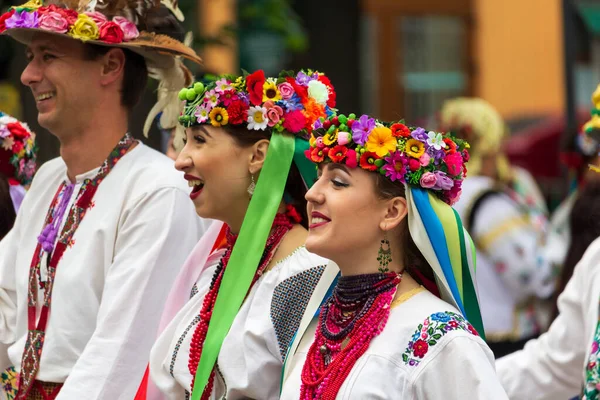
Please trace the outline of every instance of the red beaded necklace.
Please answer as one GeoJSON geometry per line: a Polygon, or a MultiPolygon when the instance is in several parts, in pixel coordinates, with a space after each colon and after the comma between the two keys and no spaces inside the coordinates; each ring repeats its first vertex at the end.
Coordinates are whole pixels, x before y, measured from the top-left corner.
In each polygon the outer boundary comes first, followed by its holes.
{"type": "MultiPolygon", "coordinates": [[[[190,354],[188,365],[189,370],[192,375],[192,382],[190,390],[193,390],[195,377],[212,314],[213,309],[224,273],[237,237],[230,232],[229,227],[227,227],[226,235],[227,237],[227,249],[220,261],[213,276],[209,290],[205,296],[200,314],[200,321],[196,327],[191,341],[190,354]]],[[[257,269],[249,290],[250,291],[255,283],[263,273],[271,261],[278,247],[286,233],[292,228],[294,223],[299,223],[301,219],[296,209],[292,205],[287,205],[286,213],[278,213],[275,217],[270,234],[267,240],[261,261],[257,269]]],[[[200,399],[205,400],[209,399],[213,389],[215,373],[214,368],[200,399]]]]}
{"type": "Polygon", "coordinates": [[[300,400],[312,400],[316,399],[333,400],[358,359],[365,353],[370,343],[385,328],[390,312],[390,306],[401,279],[401,274],[389,272],[385,273],[346,277],[340,277],[332,297],[322,306],[314,341],[309,349],[301,375],[302,383],[300,400]]]}

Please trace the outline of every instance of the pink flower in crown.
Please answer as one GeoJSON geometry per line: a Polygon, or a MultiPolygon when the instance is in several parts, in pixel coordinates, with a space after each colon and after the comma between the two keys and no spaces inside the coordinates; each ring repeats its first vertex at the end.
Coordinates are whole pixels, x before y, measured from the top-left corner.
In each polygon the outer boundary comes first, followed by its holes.
{"type": "Polygon", "coordinates": [[[91,18],[96,24],[99,29],[106,21],[107,23],[107,19],[105,15],[99,12],[94,11],[92,12],[85,12],[84,14],[91,18]]]}
{"type": "Polygon", "coordinates": [[[216,87],[215,89],[217,93],[223,93],[232,89],[233,89],[229,82],[226,78],[222,78],[216,82],[216,87]]]}
{"type": "Polygon", "coordinates": [[[295,92],[293,87],[290,83],[286,82],[279,84],[278,87],[279,91],[283,100],[289,100],[293,96],[295,92]]]}
{"type": "Polygon", "coordinates": [[[436,175],[430,172],[425,172],[422,176],[420,180],[420,186],[426,189],[428,189],[432,188],[436,185],[437,181],[437,179],[436,175]]]}
{"type": "Polygon", "coordinates": [[[316,146],[317,148],[321,148],[325,147],[324,142],[323,144],[323,139],[320,135],[320,137],[316,138],[316,146]]]}
{"type": "Polygon", "coordinates": [[[214,89],[207,92],[204,97],[204,103],[208,105],[211,109],[216,106],[217,106],[219,99],[219,94],[214,89]]]}
{"type": "Polygon", "coordinates": [[[424,167],[426,167],[429,165],[431,158],[429,154],[425,153],[423,153],[423,154],[419,159],[420,165],[424,167]]]}
{"type": "Polygon", "coordinates": [[[337,140],[338,144],[341,145],[345,145],[349,143],[352,136],[349,132],[338,131],[337,140]]]}
{"type": "Polygon", "coordinates": [[[269,120],[268,122],[268,126],[271,127],[275,126],[280,120],[283,115],[283,110],[280,106],[274,105],[276,104],[272,101],[270,100],[266,102],[265,101],[264,106],[267,110],[267,116],[269,120]]]}
{"type": "Polygon", "coordinates": [[[358,165],[358,159],[357,154],[355,150],[349,150],[346,155],[346,165],[350,168],[356,168],[358,165]]]}
{"type": "Polygon", "coordinates": [[[232,89],[224,92],[221,94],[220,99],[225,106],[228,107],[234,102],[239,100],[240,99],[236,92],[232,89]]]}
{"type": "Polygon", "coordinates": [[[196,107],[196,111],[194,115],[197,119],[197,122],[200,123],[206,122],[208,120],[210,111],[211,111],[212,107],[208,107],[207,104],[202,104],[204,105],[199,105],[196,107]]]}
{"type": "Polygon", "coordinates": [[[42,29],[54,32],[61,33],[67,33],[69,26],[68,21],[58,12],[49,11],[41,15],[39,19],[39,27],[42,29]]]}
{"type": "Polygon", "coordinates": [[[135,39],[139,36],[139,32],[135,24],[127,19],[123,17],[119,16],[115,16],[112,21],[120,26],[123,31],[124,35],[123,41],[130,41],[135,39]]]}
{"type": "Polygon", "coordinates": [[[463,160],[461,155],[457,152],[453,153],[447,154],[444,160],[448,168],[449,175],[455,176],[459,175],[462,170],[463,160]]]}

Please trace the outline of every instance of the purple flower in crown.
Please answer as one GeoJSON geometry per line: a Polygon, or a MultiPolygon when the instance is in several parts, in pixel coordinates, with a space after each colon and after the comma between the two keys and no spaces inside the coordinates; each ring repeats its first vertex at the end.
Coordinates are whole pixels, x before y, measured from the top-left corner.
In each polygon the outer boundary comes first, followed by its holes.
{"type": "Polygon", "coordinates": [[[435,149],[435,147],[431,146],[432,147],[428,147],[426,151],[428,155],[432,158],[435,165],[438,165],[440,160],[441,160],[445,157],[445,153],[443,149],[439,150],[435,149]]]}
{"type": "Polygon", "coordinates": [[[423,142],[427,142],[428,136],[427,131],[426,133],[425,129],[419,127],[412,131],[411,136],[415,139],[423,142]]]}
{"type": "Polygon", "coordinates": [[[6,126],[1,126],[0,124],[0,138],[2,138],[3,139],[9,137],[11,133],[6,126]]]}
{"type": "Polygon", "coordinates": [[[22,28],[36,28],[39,26],[39,22],[38,15],[37,11],[30,12],[24,11],[16,12],[9,18],[5,22],[5,26],[7,29],[22,28]]]}
{"type": "Polygon", "coordinates": [[[447,176],[447,174],[441,171],[434,171],[433,173],[436,177],[437,179],[434,187],[432,188],[435,190],[444,190],[442,191],[450,190],[454,186],[454,182],[451,178],[447,176]]]}
{"type": "Polygon", "coordinates": [[[314,124],[313,129],[319,129],[323,127],[323,123],[322,123],[321,119],[317,119],[314,124]]]}
{"type": "Polygon", "coordinates": [[[366,115],[362,115],[359,119],[354,122],[352,126],[352,137],[354,142],[362,146],[367,142],[367,138],[371,131],[375,128],[376,124],[375,119],[370,118],[366,115]]]}
{"type": "Polygon", "coordinates": [[[308,75],[301,71],[300,71],[297,76],[296,78],[296,82],[298,85],[307,86],[310,81],[314,80],[314,78],[308,75]]]}

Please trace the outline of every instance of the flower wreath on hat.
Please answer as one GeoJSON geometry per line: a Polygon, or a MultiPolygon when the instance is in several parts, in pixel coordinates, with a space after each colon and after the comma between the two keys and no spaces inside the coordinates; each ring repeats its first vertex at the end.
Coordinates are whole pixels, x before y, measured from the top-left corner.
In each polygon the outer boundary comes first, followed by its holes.
{"type": "Polygon", "coordinates": [[[335,113],[336,92],[326,75],[311,70],[295,72],[284,71],[277,77],[265,77],[264,71],[259,70],[251,74],[245,72],[243,76],[224,75],[205,83],[197,82],[192,87],[180,90],[179,99],[186,101],[185,108],[178,121],[185,127],[207,124],[217,127],[228,125],[246,126],[248,130],[265,130],[270,127],[275,133],[286,131],[295,135],[306,138],[311,131],[314,123],[321,117],[335,113]]]}
{"type": "MultiPolygon", "coordinates": [[[[162,3],[155,0],[143,2],[132,8],[132,4],[115,0],[107,0],[100,2],[93,0],[85,0],[81,1],[69,0],[60,3],[55,0],[31,0],[26,3],[12,8],[0,16],[0,34],[8,34],[20,42],[28,44],[36,31],[67,37],[87,43],[125,48],[142,55],[146,60],[148,67],[163,68],[173,68],[175,57],[181,56],[199,64],[201,60],[194,50],[182,43],[166,35],[139,30],[137,26],[143,26],[150,11],[159,7],[162,3]]],[[[181,21],[183,16],[178,8],[166,5],[181,21]]]]}
{"type": "MultiPolygon", "coordinates": [[[[600,86],[599,84],[592,95],[591,100],[594,106],[591,110],[591,119],[583,126],[583,130],[578,137],[578,144],[585,155],[591,156],[598,153],[600,140],[600,86]]],[[[590,165],[590,169],[596,172],[600,172],[600,166],[590,165]]]]}
{"type": "Polygon", "coordinates": [[[26,186],[31,183],[36,167],[36,160],[37,146],[35,142],[35,135],[26,124],[6,114],[0,112],[0,172],[8,175],[10,185],[21,185],[26,186]],[[7,160],[3,160],[6,156],[7,160]]]}
{"type": "Polygon", "coordinates": [[[306,156],[315,163],[329,162],[344,163],[351,168],[359,166],[363,169],[380,173],[393,181],[397,181],[430,190],[443,201],[450,205],[456,202],[461,192],[461,186],[467,171],[465,163],[469,160],[468,143],[449,134],[429,131],[419,127],[413,129],[402,122],[385,123],[363,114],[359,119],[354,113],[348,116],[340,115],[324,121],[317,121],[310,139],[311,149],[306,151],[306,156]]]}

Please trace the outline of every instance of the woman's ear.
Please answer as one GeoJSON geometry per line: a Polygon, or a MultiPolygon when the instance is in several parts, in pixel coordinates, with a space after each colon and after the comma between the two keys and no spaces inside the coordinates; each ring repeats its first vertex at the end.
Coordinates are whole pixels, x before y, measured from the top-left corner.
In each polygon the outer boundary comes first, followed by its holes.
{"type": "Polygon", "coordinates": [[[396,197],[387,201],[387,208],[386,213],[384,217],[380,223],[380,228],[385,231],[393,230],[395,228],[403,221],[406,216],[408,211],[407,202],[404,197],[396,197]]]}
{"type": "Polygon", "coordinates": [[[252,150],[250,155],[249,166],[249,170],[250,174],[254,175],[261,170],[264,164],[269,146],[269,139],[261,139],[252,146],[252,150]]]}

